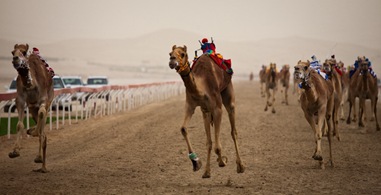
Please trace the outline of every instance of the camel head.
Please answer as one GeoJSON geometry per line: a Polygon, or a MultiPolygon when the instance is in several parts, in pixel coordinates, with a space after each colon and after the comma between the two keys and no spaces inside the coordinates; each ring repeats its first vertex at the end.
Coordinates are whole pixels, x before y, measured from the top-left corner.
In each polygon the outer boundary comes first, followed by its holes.
{"type": "Polygon", "coordinates": [[[299,81],[307,81],[309,77],[310,73],[310,63],[309,61],[305,62],[302,62],[300,59],[298,63],[295,67],[294,65],[294,78],[299,81]]]}
{"type": "Polygon", "coordinates": [[[172,48],[172,52],[169,53],[170,57],[169,66],[171,69],[176,69],[179,74],[189,67],[187,51],[187,48],[184,44],[184,47],[177,47],[175,44],[172,48]]]}
{"type": "Polygon", "coordinates": [[[323,72],[330,74],[328,73],[332,73],[331,72],[333,68],[336,64],[337,63],[335,63],[330,59],[326,59],[324,63],[323,64],[322,69],[325,71],[323,72]]]}
{"type": "Polygon", "coordinates": [[[15,69],[21,74],[29,69],[29,67],[27,63],[27,59],[26,58],[29,47],[29,45],[27,44],[17,44],[14,46],[14,50],[12,52],[13,58],[12,63],[15,69]]]}
{"type": "Polygon", "coordinates": [[[27,56],[26,58],[29,47],[29,45],[27,44],[16,44],[12,53],[13,56],[12,63],[15,69],[17,70],[23,81],[26,86],[31,86],[32,81],[29,70],[29,66],[27,56]]]}
{"type": "Polygon", "coordinates": [[[286,65],[283,65],[282,70],[283,71],[289,71],[290,67],[288,64],[284,64],[286,65]]]}
{"type": "Polygon", "coordinates": [[[360,69],[362,73],[364,73],[368,72],[368,69],[370,65],[370,61],[364,56],[362,57],[358,57],[358,66],[360,69]]]}

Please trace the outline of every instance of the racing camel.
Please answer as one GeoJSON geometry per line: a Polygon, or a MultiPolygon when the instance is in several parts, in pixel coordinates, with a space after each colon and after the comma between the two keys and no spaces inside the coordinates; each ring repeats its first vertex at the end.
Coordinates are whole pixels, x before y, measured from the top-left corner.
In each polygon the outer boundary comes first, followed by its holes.
{"type": "MultiPolygon", "coordinates": [[[[369,72],[369,62],[365,57],[358,57],[358,68],[350,80],[349,93],[348,91],[349,111],[347,121],[348,125],[351,121],[350,118],[352,107],[355,107],[355,98],[358,97],[359,99],[359,121],[358,123],[359,127],[365,127],[364,123],[363,118],[365,107],[365,100],[370,98],[371,102],[371,108],[373,111],[374,118],[376,122],[376,130],[379,132],[380,128],[377,117],[377,109],[378,93],[377,78],[373,77],[369,72]]],[[[354,112],[354,119],[356,118],[354,112]]]]}
{"type": "Polygon", "coordinates": [[[268,107],[272,106],[272,113],[276,113],[275,108],[275,96],[277,89],[278,81],[279,79],[278,74],[275,63],[270,63],[269,67],[266,71],[265,76],[266,87],[265,91],[267,95],[266,105],[264,111],[268,111],[268,107]],[[272,90],[272,94],[271,96],[270,89],[272,90]],[[272,98],[272,100],[270,103],[270,98],[272,98]]]}
{"type": "Polygon", "coordinates": [[[339,111],[340,116],[339,118],[344,121],[345,120],[344,109],[344,105],[348,100],[348,91],[350,79],[349,76],[349,70],[346,70],[346,69],[343,62],[341,61],[340,60],[337,64],[338,67],[342,73],[341,79],[342,91],[342,99],[340,103],[340,107],[339,111]]]}
{"type": "Polygon", "coordinates": [[[265,75],[267,67],[264,65],[262,65],[262,68],[259,73],[260,90],[261,94],[262,97],[265,97],[264,89],[263,85],[265,85],[265,75]]]}
{"type": "Polygon", "coordinates": [[[207,138],[206,147],[207,145],[207,161],[203,178],[210,178],[211,176],[210,160],[212,147],[212,142],[211,125],[214,126],[215,134],[215,139],[214,150],[218,157],[217,160],[220,167],[225,167],[228,158],[222,155],[222,147],[220,141],[220,128],[222,117],[222,105],[224,105],[228,113],[231,126],[231,135],[233,139],[236,153],[237,173],[243,173],[245,168],[239,154],[239,149],[237,141],[237,131],[235,125],[235,97],[233,87],[231,80],[231,75],[229,74],[221,68],[206,54],[201,55],[193,65],[192,70],[188,61],[187,47],[178,47],[174,45],[170,54],[169,68],[175,69],[182,79],[186,88],[185,118],[181,127],[181,132],[187,144],[190,159],[193,165],[193,170],[198,171],[202,166],[201,161],[197,156],[188,137],[187,125],[194,113],[196,107],[200,106],[202,111],[205,130],[207,138]]]}
{"type": "Polygon", "coordinates": [[[332,115],[334,107],[334,103],[333,88],[332,84],[330,80],[326,80],[318,74],[315,70],[310,67],[310,61],[305,62],[299,61],[297,65],[294,68],[294,76],[296,80],[300,82],[299,85],[303,90],[302,90],[300,98],[301,107],[304,113],[305,117],[307,121],[310,125],[314,133],[315,137],[315,141],[316,145],[315,152],[312,157],[314,160],[318,160],[322,169],[325,168],[322,155],[321,143],[322,139],[323,131],[325,131],[326,127],[325,125],[328,125],[328,130],[327,134],[329,145],[329,161],[332,167],[334,166],[332,158],[332,125],[333,127],[332,115]]]}
{"type": "Polygon", "coordinates": [[[279,76],[281,87],[285,88],[284,89],[284,100],[282,100],[282,103],[286,103],[284,104],[288,105],[288,92],[290,81],[290,69],[289,71],[290,66],[288,64],[284,64],[282,68],[280,72],[279,71],[279,76]]]}
{"type": "Polygon", "coordinates": [[[39,152],[34,161],[36,163],[42,163],[42,168],[34,171],[45,173],[47,172],[46,165],[46,158],[47,138],[44,129],[48,110],[54,97],[53,84],[51,76],[46,69],[45,66],[38,55],[32,54],[27,58],[27,53],[29,48],[29,44],[16,44],[12,52],[13,56],[12,64],[18,73],[17,82],[17,90],[16,105],[18,112],[17,135],[13,151],[9,153],[9,158],[14,158],[20,156],[20,151],[21,147],[20,140],[24,126],[23,122],[25,115],[24,113],[25,105],[28,106],[30,112],[37,125],[27,130],[28,135],[39,136],[39,152]]]}
{"type": "Polygon", "coordinates": [[[340,105],[342,101],[342,95],[343,97],[342,89],[341,76],[337,70],[338,69],[336,60],[333,58],[329,59],[326,59],[324,63],[323,64],[323,68],[329,80],[331,81],[334,91],[333,96],[334,94],[334,106],[332,118],[333,122],[333,135],[337,137],[338,140],[340,140],[339,130],[338,126],[339,120],[338,115],[340,107],[340,105]]]}

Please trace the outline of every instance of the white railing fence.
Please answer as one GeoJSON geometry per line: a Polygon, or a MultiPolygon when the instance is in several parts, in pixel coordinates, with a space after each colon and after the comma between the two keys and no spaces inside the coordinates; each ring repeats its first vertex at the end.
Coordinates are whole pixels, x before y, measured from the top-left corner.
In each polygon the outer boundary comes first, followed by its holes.
{"type": "MultiPolygon", "coordinates": [[[[55,118],[55,129],[59,129],[59,125],[65,125],[67,119],[68,121],[68,125],[72,125],[72,117],[77,124],[79,120],[86,120],[93,117],[102,117],[106,115],[111,115],[120,112],[124,112],[150,103],[162,101],[171,97],[179,95],[185,92],[185,88],[182,82],[159,82],[161,83],[156,83],[129,85],[112,85],[96,88],[84,87],[55,90],[55,97],[52,102],[48,116],[49,120],[49,129],[53,130],[53,124],[52,119],[55,118]],[[72,99],[75,95],[76,99],[72,99]]],[[[15,99],[18,93],[14,92],[15,93],[0,93],[0,109],[3,110],[5,106],[9,110],[0,117],[0,125],[1,123],[1,117],[8,118],[7,131],[8,139],[11,138],[11,118],[18,115],[12,112],[15,110],[15,99]]],[[[30,128],[29,117],[27,117],[26,128],[30,128]]],[[[29,116],[29,111],[26,107],[27,116],[29,116]]]]}

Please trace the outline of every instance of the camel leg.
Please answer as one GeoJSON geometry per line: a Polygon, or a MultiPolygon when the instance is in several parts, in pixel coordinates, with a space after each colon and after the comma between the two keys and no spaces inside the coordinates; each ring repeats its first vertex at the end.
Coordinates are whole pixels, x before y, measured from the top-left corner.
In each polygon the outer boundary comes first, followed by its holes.
{"type": "Polygon", "coordinates": [[[272,97],[272,113],[276,113],[275,108],[275,99],[276,89],[275,88],[271,91],[273,92],[272,97]]]}
{"type": "Polygon", "coordinates": [[[321,110],[320,110],[318,114],[318,120],[317,124],[315,124],[314,117],[312,114],[305,114],[305,117],[310,125],[313,131],[315,136],[315,140],[316,146],[315,151],[312,157],[314,160],[318,160],[320,162],[321,168],[325,168],[321,165],[325,165],[321,162],[323,162],[323,159],[321,153],[321,146],[322,132],[322,128],[325,118],[325,108],[323,113],[321,110]]]}
{"type": "Polygon", "coordinates": [[[242,173],[245,171],[245,167],[240,157],[239,151],[238,140],[237,142],[238,135],[235,124],[235,108],[234,101],[235,103],[234,96],[231,97],[227,98],[223,98],[223,103],[228,113],[230,123],[231,127],[231,134],[234,144],[236,152],[236,159],[237,169],[237,173],[242,173]]]}
{"type": "Polygon", "coordinates": [[[271,95],[269,91],[269,88],[268,90],[266,86],[266,96],[267,94],[266,105],[264,111],[267,111],[268,110],[268,106],[271,106],[269,102],[270,96],[271,95]]]}
{"type": "Polygon", "coordinates": [[[359,103],[359,124],[358,122],[359,127],[365,127],[363,120],[364,111],[365,103],[365,98],[360,98],[359,103]]]}
{"type": "Polygon", "coordinates": [[[285,91],[285,101],[286,105],[290,105],[288,103],[288,88],[290,87],[286,86],[285,91]]]}
{"type": "Polygon", "coordinates": [[[44,130],[46,121],[47,112],[45,106],[45,104],[41,104],[39,109],[38,112],[38,117],[36,129],[35,131],[36,131],[39,137],[39,153],[35,159],[34,162],[37,163],[42,163],[42,168],[35,171],[44,173],[48,172],[46,168],[46,158],[47,138],[44,130]]]}
{"type": "Polygon", "coordinates": [[[333,111],[332,118],[334,128],[333,129],[333,136],[337,136],[336,137],[339,141],[341,140],[338,126],[339,121],[338,117],[338,113],[340,108],[340,104],[341,100],[339,99],[335,99],[333,111]]]}
{"type": "Polygon", "coordinates": [[[20,152],[21,146],[20,139],[22,135],[23,129],[24,131],[24,126],[23,122],[25,115],[24,111],[25,107],[25,102],[21,101],[18,101],[18,99],[16,99],[17,103],[16,104],[18,113],[18,117],[17,128],[16,126],[17,133],[16,140],[14,144],[13,152],[10,152],[9,155],[10,158],[14,158],[20,156],[20,152]]]}
{"type": "Polygon", "coordinates": [[[376,123],[376,130],[379,131],[380,131],[380,127],[378,122],[377,113],[377,105],[378,97],[377,97],[372,101],[371,102],[371,103],[373,110],[374,115],[376,123]]]}
{"type": "Polygon", "coordinates": [[[214,148],[215,152],[217,155],[218,156],[217,159],[219,166],[222,167],[226,166],[227,160],[228,160],[226,156],[222,156],[222,148],[220,140],[220,131],[222,116],[222,110],[221,108],[222,104],[219,105],[221,106],[217,106],[214,110],[213,113],[213,118],[215,134],[215,144],[214,148]]]}
{"type": "Polygon", "coordinates": [[[353,116],[352,121],[355,122],[357,121],[357,111],[356,102],[356,98],[354,98],[353,101],[352,105],[353,107],[353,116]]]}
{"type": "Polygon", "coordinates": [[[189,139],[188,137],[188,133],[186,127],[192,116],[194,114],[195,106],[190,106],[187,102],[186,107],[185,116],[181,129],[181,133],[183,136],[186,142],[188,149],[188,154],[193,166],[193,171],[197,171],[201,168],[202,164],[200,159],[197,156],[193,149],[189,139]]]}
{"type": "Polygon", "coordinates": [[[354,104],[352,99],[348,99],[349,105],[349,110],[347,119],[346,123],[349,124],[351,123],[351,115],[353,104],[354,104]]]}
{"type": "MultiPolygon", "coordinates": [[[[334,166],[332,155],[332,148],[331,150],[332,142],[332,135],[336,130],[337,127],[335,123],[335,113],[337,117],[337,112],[334,110],[339,106],[335,103],[339,103],[333,98],[332,98],[328,100],[327,109],[325,119],[327,121],[328,127],[328,133],[329,151],[329,161],[332,167],[334,166]]],[[[324,168],[324,164],[321,164],[322,168],[324,168]]],[[[340,140],[339,136],[338,139],[340,140]]]]}
{"type": "Polygon", "coordinates": [[[203,178],[210,178],[211,176],[210,160],[211,156],[212,147],[211,130],[211,113],[205,110],[202,110],[203,116],[204,126],[206,133],[207,141],[206,139],[207,153],[207,162],[205,167],[205,171],[202,177],[203,178]]]}

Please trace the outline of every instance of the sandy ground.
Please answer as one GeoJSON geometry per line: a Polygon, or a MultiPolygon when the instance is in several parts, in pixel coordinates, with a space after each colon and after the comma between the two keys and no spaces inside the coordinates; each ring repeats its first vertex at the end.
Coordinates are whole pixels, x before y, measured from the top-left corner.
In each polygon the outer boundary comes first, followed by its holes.
{"type": "MultiPolygon", "coordinates": [[[[191,163],[187,156],[186,144],[179,130],[183,117],[185,95],[181,95],[159,103],[150,104],[131,111],[101,118],[94,118],[71,125],[67,125],[60,129],[47,132],[48,138],[47,167],[51,172],[44,174],[31,171],[41,167],[32,161],[38,152],[37,138],[24,138],[20,157],[15,159],[8,158],[8,154],[11,150],[13,140],[1,139],[0,160],[0,194],[381,194],[381,132],[375,131],[375,122],[368,122],[367,127],[360,129],[354,124],[348,125],[341,122],[339,127],[341,132],[342,141],[333,140],[333,157],[336,164],[334,168],[327,165],[325,170],[319,169],[318,163],[311,158],[315,145],[312,132],[294,95],[290,95],[290,105],[280,104],[281,94],[277,94],[276,113],[264,112],[265,99],[260,96],[258,82],[236,82],[235,86],[236,94],[236,121],[242,158],[246,166],[246,171],[242,174],[236,174],[235,154],[227,116],[225,110],[222,124],[221,140],[223,147],[223,154],[229,158],[228,166],[222,168],[218,167],[215,153],[212,154],[211,179],[202,179],[203,170],[193,173],[191,163]]],[[[206,155],[205,138],[201,112],[198,108],[189,126],[190,138],[199,157],[205,162],[206,155]]],[[[328,153],[327,139],[323,138],[323,157],[327,157],[328,153]]]]}

